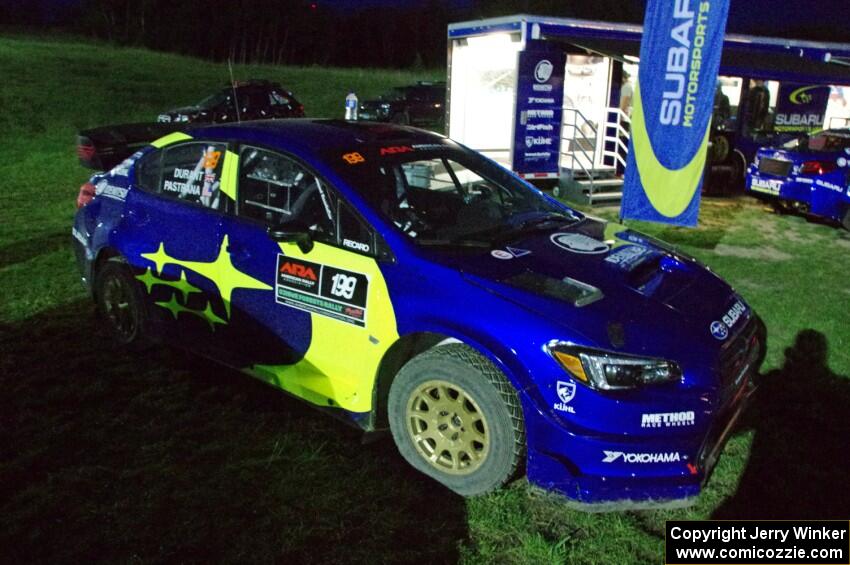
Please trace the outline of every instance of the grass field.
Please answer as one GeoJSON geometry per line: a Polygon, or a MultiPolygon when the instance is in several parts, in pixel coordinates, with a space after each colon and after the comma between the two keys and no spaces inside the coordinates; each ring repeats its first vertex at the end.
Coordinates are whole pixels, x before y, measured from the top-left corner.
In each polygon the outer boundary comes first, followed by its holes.
{"type": "MultiPolygon", "coordinates": [[[[75,163],[74,135],[78,128],[153,118],[162,109],[195,101],[227,80],[227,67],[176,56],[73,41],[0,37],[0,373],[0,560],[4,562],[275,562],[662,563],[664,520],[718,517],[847,518],[850,513],[846,450],[850,436],[850,296],[847,275],[850,235],[832,226],[769,213],[750,199],[705,200],[698,230],[634,225],[676,244],[728,279],[764,317],[770,336],[762,389],[753,410],[729,443],[709,485],[695,506],[684,510],[591,514],[571,510],[557,497],[541,496],[521,480],[490,496],[465,501],[408,469],[389,439],[363,445],[357,432],[251,379],[170,350],[152,349],[136,355],[115,349],[96,326],[71,255],[69,234],[78,187],[89,175],[75,163]]],[[[259,67],[236,68],[237,76],[274,78],[293,90],[312,116],[340,115],[345,91],[352,87],[362,96],[376,95],[389,86],[441,75],[381,71],[259,67]]]]}

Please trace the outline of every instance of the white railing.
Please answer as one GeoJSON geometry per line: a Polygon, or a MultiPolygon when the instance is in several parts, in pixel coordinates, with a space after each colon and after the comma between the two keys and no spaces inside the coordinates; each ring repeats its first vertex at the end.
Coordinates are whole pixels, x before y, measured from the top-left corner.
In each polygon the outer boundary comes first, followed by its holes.
{"type": "Polygon", "coordinates": [[[626,165],[626,159],[628,152],[631,124],[629,116],[619,108],[608,108],[606,111],[606,121],[603,138],[603,164],[617,168],[624,169],[626,165]]]}
{"type": "Polygon", "coordinates": [[[593,188],[594,171],[597,162],[598,134],[597,128],[577,108],[563,108],[563,121],[561,145],[561,164],[572,171],[581,170],[588,178],[592,192],[593,188]]]}
{"type": "Polygon", "coordinates": [[[605,122],[599,127],[576,108],[564,108],[564,114],[562,133],[562,165],[575,172],[581,172],[586,177],[591,193],[594,189],[594,180],[602,174],[608,174],[625,168],[628,149],[631,123],[629,117],[618,108],[607,108],[605,112],[605,122]]]}

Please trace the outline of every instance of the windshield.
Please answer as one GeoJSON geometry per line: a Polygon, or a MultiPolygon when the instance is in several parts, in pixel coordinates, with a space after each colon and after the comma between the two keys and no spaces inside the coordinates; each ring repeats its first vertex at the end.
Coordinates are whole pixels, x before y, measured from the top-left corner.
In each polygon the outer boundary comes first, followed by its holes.
{"type": "Polygon", "coordinates": [[[415,145],[380,149],[403,153],[342,167],[349,181],[376,211],[420,244],[491,244],[542,226],[576,222],[581,216],[538,193],[498,165],[473,152],[444,147],[439,150],[418,151],[415,145]]]}
{"type": "Polygon", "coordinates": [[[823,132],[811,136],[807,142],[795,139],[782,146],[788,149],[797,149],[806,146],[809,151],[818,152],[838,152],[850,147],[850,133],[838,132],[823,132]]]}
{"type": "Polygon", "coordinates": [[[380,98],[390,101],[405,100],[406,98],[406,89],[401,87],[396,87],[391,90],[380,98]]]}
{"type": "Polygon", "coordinates": [[[197,104],[197,107],[203,109],[211,109],[229,101],[231,96],[229,91],[221,91],[217,93],[207,97],[197,104]]]}

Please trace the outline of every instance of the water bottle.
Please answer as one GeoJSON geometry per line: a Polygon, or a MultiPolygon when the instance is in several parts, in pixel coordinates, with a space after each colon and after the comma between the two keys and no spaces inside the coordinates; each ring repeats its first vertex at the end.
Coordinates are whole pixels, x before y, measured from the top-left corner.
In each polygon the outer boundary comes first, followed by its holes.
{"type": "Polygon", "coordinates": [[[354,91],[350,91],[345,99],[345,120],[357,120],[358,109],[358,105],[359,101],[354,91]]]}

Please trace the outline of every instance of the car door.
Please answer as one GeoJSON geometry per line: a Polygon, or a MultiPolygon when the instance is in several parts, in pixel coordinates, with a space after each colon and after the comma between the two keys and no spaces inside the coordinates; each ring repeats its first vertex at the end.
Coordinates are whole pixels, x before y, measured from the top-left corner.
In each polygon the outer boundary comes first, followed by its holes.
{"type": "Polygon", "coordinates": [[[225,232],[235,253],[234,265],[274,288],[272,293],[233,296],[233,320],[241,336],[231,344],[243,354],[246,369],[253,374],[315,404],[364,413],[372,408],[372,388],[380,358],[397,337],[394,314],[384,279],[375,257],[376,235],[327,183],[303,163],[288,155],[257,147],[243,146],[239,160],[237,213],[225,219],[225,232]],[[273,240],[266,231],[270,228],[310,232],[312,247],[273,240]]]}
{"type": "Polygon", "coordinates": [[[147,320],[146,329],[163,340],[216,357],[219,350],[216,345],[219,328],[227,323],[227,309],[221,298],[221,291],[217,283],[223,249],[222,223],[223,213],[233,202],[222,190],[222,180],[226,172],[225,161],[227,144],[197,140],[186,140],[151,151],[136,164],[133,189],[128,192],[124,217],[116,233],[117,245],[139,281],[146,304],[147,320]]]}

